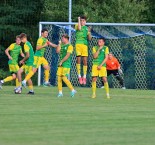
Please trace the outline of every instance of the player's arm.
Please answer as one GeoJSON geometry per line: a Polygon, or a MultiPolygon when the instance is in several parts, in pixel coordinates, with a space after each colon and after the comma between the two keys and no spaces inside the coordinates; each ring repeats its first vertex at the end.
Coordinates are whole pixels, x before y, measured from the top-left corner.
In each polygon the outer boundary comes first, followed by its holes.
{"type": "Polygon", "coordinates": [[[20,54],[22,57],[25,57],[25,55],[22,51],[21,49],[20,54]]]}
{"type": "Polygon", "coordinates": [[[116,59],[116,63],[118,70],[119,74],[123,74],[123,72],[120,65],[119,61],[116,59]]]}
{"type": "Polygon", "coordinates": [[[43,45],[41,44],[43,44],[43,40],[42,39],[38,39],[37,43],[36,50],[39,50],[47,46],[49,45],[46,43],[43,45]]]}
{"type": "Polygon", "coordinates": [[[30,48],[26,45],[24,45],[24,50],[26,55],[25,56],[19,63],[20,64],[24,64],[25,61],[30,57],[30,53],[29,52],[30,48]]]}
{"type": "Polygon", "coordinates": [[[47,43],[48,45],[54,47],[52,48],[57,48],[58,45],[55,44],[49,41],[47,41],[47,43]]]}
{"type": "Polygon", "coordinates": [[[67,52],[66,56],[60,61],[59,65],[60,67],[63,63],[64,62],[70,57],[71,53],[69,52],[67,52]]]}
{"type": "Polygon", "coordinates": [[[9,53],[10,48],[7,48],[5,51],[5,53],[8,57],[9,60],[12,60],[12,58],[9,53]]]}
{"type": "Polygon", "coordinates": [[[88,40],[90,40],[92,39],[91,31],[91,27],[88,27],[88,36],[87,34],[88,40]]]}
{"type": "Polygon", "coordinates": [[[59,65],[60,67],[63,63],[64,62],[69,58],[73,51],[73,46],[69,46],[66,56],[60,61],[59,65]]]}
{"type": "Polygon", "coordinates": [[[120,64],[117,59],[115,59],[115,63],[116,63],[118,69],[120,69],[120,64]]]}
{"type": "Polygon", "coordinates": [[[56,48],[56,53],[60,53],[61,47],[61,41],[59,41],[59,43],[56,48]]]}
{"type": "Polygon", "coordinates": [[[81,30],[81,19],[82,18],[78,17],[78,22],[77,29],[80,30],[81,30]]]}
{"type": "Polygon", "coordinates": [[[100,67],[104,66],[102,65],[105,64],[108,59],[108,53],[107,55],[106,53],[105,58],[99,66],[100,67]]]}
{"type": "Polygon", "coordinates": [[[98,57],[99,53],[102,48],[101,46],[96,52],[96,50],[94,46],[93,48],[93,58],[96,59],[98,57]]]}
{"type": "Polygon", "coordinates": [[[24,64],[24,63],[30,56],[29,52],[26,52],[26,54],[24,58],[18,63],[20,64],[24,64]]]}
{"type": "Polygon", "coordinates": [[[110,48],[106,47],[105,52],[105,58],[102,62],[97,68],[99,69],[97,70],[100,70],[104,63],[105,64],[106,63],[108,59],[109,49],[110,48]]]}
{"type": "Polygon", "coordinates": [[[45,44],[41,46],[39,45],[37,45],[36,50],[39,50],[49,45],[46,43],[45,44]]]}

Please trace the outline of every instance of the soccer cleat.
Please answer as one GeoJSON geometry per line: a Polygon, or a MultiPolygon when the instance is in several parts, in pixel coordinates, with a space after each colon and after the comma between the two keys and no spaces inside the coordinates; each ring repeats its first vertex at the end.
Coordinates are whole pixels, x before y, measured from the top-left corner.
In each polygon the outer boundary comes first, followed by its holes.
{"type": "Polygon", "coordinates": [[[111,99],[112,98],[108,95],[107,94],[107,99],[111,99]]]}
{"type": "Polygon", "coordinates": [[[3,84],[1,80],[0,81],[0,89],[2,89],[2,84],[3,84]]]}
{"type": "Polygon", "coordinates": [[[83,81],[81,77],[77,78],[79,79],[79,82],[82,86],[83,82],[83,81]]]}
{"type": "Polygon", "coordinates": [[[93,94],[91,98],[94,98],[92,99],[96,98],[96,94],[93,94]]]}
{"type": "Polygon", "coordinates": [[[34,95],[34,92],[30,91],[26,94],[33,95],[34,95]]]}
{"type": "Polygon", "coordinates": [[[86,78],[83,78],[82,80],[84,85],[86,85],[86,78]]]}
{"type": "Polygon", "coordinates": [[[78,91],[74,90],[72,91],[71,92],[71,97],[75,97],[74,96],[77,92],[78,91]]]}
{"type": "Polygon", "coordinates": [[[48,87],[50,87],[51,86],[50,82],[44,82],[43,86],[48,87]]]}
{"type": "Polygon", "coordinates": [[[63,94],[62,93],[58,93],[57,97],[60,98],[58,97],[63,97],[63,94]]]}
{"type": "Polygon", "coordinates": [[[122,89],[126,89],[126,87],[122,87],[122,89]]]}
{"type": "Polygon", "coordinates": [[[26,87],[26,82],[24,81],[22,81],[22,85],[25,89],[26,87]]]}
{"type": "Polygon", "coordinates": [[[99,88],[103,89],[105,87],[103,86],[99,88]]]}

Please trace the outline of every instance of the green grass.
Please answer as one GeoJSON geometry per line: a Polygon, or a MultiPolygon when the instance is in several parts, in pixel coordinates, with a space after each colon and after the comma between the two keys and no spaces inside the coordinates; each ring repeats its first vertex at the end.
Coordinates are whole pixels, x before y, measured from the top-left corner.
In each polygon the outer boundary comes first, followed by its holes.
{"type": "Polygon", "coordinates": [[[0,145],[155,145],[155,92],[146,90],[131,90],[111,89],[110,92],[112,99],[107,101],[104,89],[97,89],[97,99],[91,99],[91,88],[76,88],[78,92],[74,98],[70,98],[68,88],[64,88],[64,98],[57,98],[57,88],[37,87],[35,89],[35,96],[30,96],[26,95],[27,90],[23,89],[23,94],[19,95],[15,95],[13,92],[13,87],[4,86],[2,91],[0,89],[0,145]]]}

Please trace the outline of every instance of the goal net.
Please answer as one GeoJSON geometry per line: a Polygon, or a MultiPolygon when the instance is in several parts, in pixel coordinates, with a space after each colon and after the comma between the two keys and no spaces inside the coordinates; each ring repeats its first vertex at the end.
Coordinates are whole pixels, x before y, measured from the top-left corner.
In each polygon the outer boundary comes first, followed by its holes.
{"type": "MultiPolygon", "coordinates": [[[[123,73],[122,77],[124,78],[126,88],[133,89],[155,89],[155,70],[154,72],[155,64],[155,25],[151,24],[132,24],[102,23],[87,23],[87,25],[92,27],[92,39],[89,43],[88,69],[87,78],[87,82],[86,86],[89,87],[91,86],[91,76],[92,58],[93,60],[92,54],[92,50],[93,46],[97,45],[97,40],[100,36],[106,38],[106,44],[109,48],[109,49],[120,62],[123,73]]],[[[40,22],[40,33],[42,28],[47,28],[49,32],[48,39],[53,43],[57,44],[61,37],[64,33],[68,33],[70,36],[70,41],[73,46],[75,46],[75,31],[74,27],[75,23],[47,22],[40,22]]],[[[50,75],[50,81],[52,85],[57,85],[57,77],[56,79],[57,66],[59,59],[59,55],[57,54],[55,49],[51,49],[51,47],[48,47],[45,52],[45,56],[49,63],[51,68],[50,75]]],[[[74,50],[72,57],[72,65],[70,75],[70,80],[74,86],[79,86],[77,73],[76,66],[76,56],[74,50]]],[[[113,76],[109,76],[108,79],[110,87],[115,88],[120,88],[118,81],[113,76]]],[[[40,69],[38,74],[38,85],[42,84],[44,75],[42,69],[40,69]]],[[[99,87],[102,85],[100,77],[98,78],[97,85],[99,87]]]]}

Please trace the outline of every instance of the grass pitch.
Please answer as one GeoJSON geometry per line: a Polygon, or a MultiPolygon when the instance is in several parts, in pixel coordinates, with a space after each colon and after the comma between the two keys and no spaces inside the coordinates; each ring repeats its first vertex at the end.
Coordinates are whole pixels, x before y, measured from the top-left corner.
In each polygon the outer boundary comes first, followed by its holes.
{"type": "Polygon", "coordinates": [[[2,91],[0,89],[0,145],[155,145],[155,91],[131,90],[111,89],[110,92],[112,99],[108,100],[105,98],[105,89],[97,89],[97,99],[91,99],[91,88],[75,88],[78,92],[74,98],[70,98],[68,88],[63,88],[64,92],[64,98],[57,98],[57,87],[36,87],[34,96],[26,95],[27,90],[23,89],[23,94],[17,95],[13,94],[13,87],[4,86],[2,91]]]}

